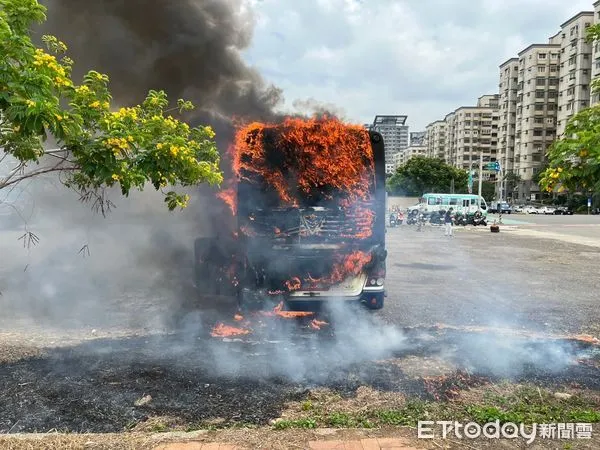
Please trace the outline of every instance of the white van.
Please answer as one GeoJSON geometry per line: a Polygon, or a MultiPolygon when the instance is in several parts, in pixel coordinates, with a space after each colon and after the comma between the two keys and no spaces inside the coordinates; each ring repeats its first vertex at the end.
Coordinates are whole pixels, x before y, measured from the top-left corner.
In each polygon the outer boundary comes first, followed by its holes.
{"type": "Polygon", "coordinates": [[[427,214],[443,210],[445,211],[452,207],[454,211],[468,215],[472,215],[480,209],[485,218],[487,215],[488,206],[484,198],[477,195],[469,194],[448,194],[428,193],[423,195],[418,204],[409,208],[409,212],[416,209],[427,214]]]}

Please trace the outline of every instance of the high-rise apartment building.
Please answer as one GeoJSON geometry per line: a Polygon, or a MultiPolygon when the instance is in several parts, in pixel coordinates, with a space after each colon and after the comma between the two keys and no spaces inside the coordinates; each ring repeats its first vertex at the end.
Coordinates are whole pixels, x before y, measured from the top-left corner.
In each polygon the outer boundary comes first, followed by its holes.
{"type": "Polygon", "coordinates": [[[377,131],[382,135],[384,142],[386,166],[386,174],[393,174],[396,168],[394,157],[399,151],[409,146],[409,127],[406,125],[407,115],[377,115],[371,125],[370,129],[377,131]]]}
{"type": "Polygon", "coordinates": [[[457,117],[454,111],[445,116],[444,121],[446,124],[446,141],[444,154],[445,163],[453,165],[455,157],[457,144],[456,134],[457,128],[457,117]]]}
{"type": "Polygon", "coordinates": [[[557,136],[562,138],[568,120],[575,114],[590,105],[590,86],[592,74],[592,44],[586,41],[586,30],[594,21],[594,11],[585,11],[579,13],[561,25],[560,38],[560,65],[559,76],[560,80],[559,89],[557,120],[557,136]]]}
{"type": "Polygon", "coordinates": [[[446,155],[445,151],[446,147],[446,137],[447,123],[443,120],[438,120],[427,125],[426,130],[425,140],[424,144],[427,150],[427,156],[431,158],[437,158],[446,160],[446,155]]]}
{"type": "MultiPolygon", "coordinates": [[[[464,106],[457,109],[452,113],[446,116],[446,121],[448,126],[446,151],[449,156],[449,163],[456,167],[468,169],[479,163],[481,153],[485,161],[497,161],[497,156],[499,107],[499,94],[481,96],[478,100],[477,106],[464,106]]],[[[493,178],[488,174],[484,174],[486,178],[493,178]]]]}
{"type": "Polygon", "coordinates": [[[497,160],[500,162],[503,172],[497,185],[496,194],[498,199],[505,199],[512,196],[506,190],[512,191],[512,186],[507,186],[504,180],[504,175],[513,172],[514,168],[516,123],[517,99],[519,68],[519,58],[511,58],[500,65],[499,100],[498,136],[497,153],[497,160]]]}
{"type": "Polygon", "coordinates": [[[513,171],[521,180],[507,196],[523,201],[529,199],[535,200],[540,194],[539,186],[535,181],[536,175],[544,164],[546,151],[556,137],[557,102],[559,94],[559,70],[561,45],[559,34],[550,38],[548,44],[533,44],[518,53],[519,61],[516,113],[516,126],[513,171]]]}
{"type": "MultiPolygon", "coordinates": [[[[600,42],[596,42],[592,44],[592,66],[591,70],[592,76],[592,81],[600,77],[600,42]]],[[[598,0],[593,4],[594,8],[594,19],[593,23],[596,24],[600,23],[600,0],[598,0]]],[[[591,93],[590,98],[590,104],[593,105],[600,103],[600,93],[591,93]]]]}

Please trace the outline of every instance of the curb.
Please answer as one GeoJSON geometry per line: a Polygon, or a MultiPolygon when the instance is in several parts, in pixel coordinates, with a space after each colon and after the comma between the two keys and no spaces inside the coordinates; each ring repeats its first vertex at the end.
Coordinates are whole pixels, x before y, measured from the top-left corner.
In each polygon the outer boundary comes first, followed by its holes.
{"type": "MultiPolygon", "coordinates": [[[[409,450],[421,450],[408,444],[405,439],[393,438],[367,438],[358,440],[331,440],[309,441],[307,449],[312,450],[332,450],[336,449],[341,450],[347,449],[360,450],[379,450],[386,449],[409,450]]],[[[207,443],[199,441],[181,441],[177,442],[166,443],[153,447],[153,450],[250,450],[248,448],[225,443],[207,443]]]]}

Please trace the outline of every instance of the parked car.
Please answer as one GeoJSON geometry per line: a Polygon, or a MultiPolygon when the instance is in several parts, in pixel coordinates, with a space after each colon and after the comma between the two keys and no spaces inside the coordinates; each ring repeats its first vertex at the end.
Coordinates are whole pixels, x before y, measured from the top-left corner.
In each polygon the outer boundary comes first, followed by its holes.
{"type": "Polygon", "coordinates": [[[493,201],[488,209],[488,212],[492,213],[511,214],[512,210],[511,206],[506,202],[501,202],[493,201]]]}
{"type": "Polygon", "coordinates": [[[530,205],[523,207],[523,212],[527,214],[539,214],[540,212],[538,208],[534,206],[530,205]]]}
{"type": "Polygon", "coordinates": [[[524,209],[522,205],[517,205],[512,208],[515,213],[521,213],[525,212],[522,210],[524,209]]]}
{"type": "Polygon", "coordinates": [[[551,206],[544,206],[540,209],[540,213],[545,214],[543,215],[555,214],[556,208],[551,206]]]}
{"type": "Polygon", "coordinates": [[[555,215],[573,215],[574,213],[573,209],[570,208],[565,206],[561,206],[563,207],[557,207],[554,212],[555,215]]]}

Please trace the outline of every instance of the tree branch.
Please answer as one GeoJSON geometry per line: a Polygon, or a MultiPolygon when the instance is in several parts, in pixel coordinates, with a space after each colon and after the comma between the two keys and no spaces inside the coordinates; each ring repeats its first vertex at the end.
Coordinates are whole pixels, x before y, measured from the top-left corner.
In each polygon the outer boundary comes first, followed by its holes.
{"type": "Polygon", "coordinates": [[[22,169],[26,166],[23,164],[21,164],[14,170],[12,174],[3,181],[0,181],[0,189],[16,184],[26,179],[27,179],[44,174],[55,172],[68,171],[72,171],[79,170],[79,167],[60,167],[65,161],[59,161],[55,166],[47,168],[41,169],[36,170],[28,173],[23,174],[13,179],[18,170],[22,169]]]}

